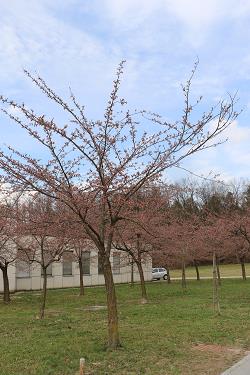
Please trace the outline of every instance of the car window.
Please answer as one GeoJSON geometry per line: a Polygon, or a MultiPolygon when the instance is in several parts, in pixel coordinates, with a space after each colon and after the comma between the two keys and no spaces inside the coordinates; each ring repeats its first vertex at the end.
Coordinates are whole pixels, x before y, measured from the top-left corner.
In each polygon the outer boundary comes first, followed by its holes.
{"type": "Polygon", "coordinates": [[[164,272],[167,271],[163,268],[160,268],[159,271],[160,272],[164,272]]]}
{"type": "Polygon", "coordinates": [[[154,273],[158,271],[158,269],[152,269],[152,273],[154,273]]]}

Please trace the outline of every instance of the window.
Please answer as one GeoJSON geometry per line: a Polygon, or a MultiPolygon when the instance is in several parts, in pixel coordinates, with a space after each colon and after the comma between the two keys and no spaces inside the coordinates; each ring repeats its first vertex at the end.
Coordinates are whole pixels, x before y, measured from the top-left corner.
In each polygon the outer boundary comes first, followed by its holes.
{"type": "Polygon", "coordinates": [[[20,260],[17,260],[16,263],[16,277],[19,278],[29,278],[30,276],[30,264],[28,262],[20,260]]]}
{"type": "Polygon", "coordinates": [[[113,273],[115,274],[119,274],[120,272],[120,253],[113,253],[113,273]]]}
{"type": "MultiPolygon", "coordinates": [[[[52,262],[47,268],[46,272],[47,276],[52,276],[52,262]]],[[[41,276],[43,276],[43,268],[41,268],[41,276]]]]}
{"type": "Polygon", "coordinates": [[[104,271],[103,273],[103,262],[102,258],[98,252],[98,274],[99,274],[103,275],[104,271]]]}
{"type": "Polygon", "coordinates": [[[65,252],[63,256],[63,276],[72,276],[73,272],[72,271],[72,266],[73,256],[72,252],[65,252]]]}
{"type": "Polygon", "coordinates": [[[82,253],[82,264],[83,274],[86,275],[90,275],[90,251],[85,251],[83,252],[82,253]]]}

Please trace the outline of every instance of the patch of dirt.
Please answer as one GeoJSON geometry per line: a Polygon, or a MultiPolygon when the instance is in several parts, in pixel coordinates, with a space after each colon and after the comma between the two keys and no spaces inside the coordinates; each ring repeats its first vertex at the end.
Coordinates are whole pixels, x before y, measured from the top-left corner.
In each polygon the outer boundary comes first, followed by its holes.
{"type": "Polygon", "coordinates": [[[95,306],[90,306],[83,309],[83,310],[88,311],[94,311],[103,310],[107,309],[107,306],[101,305],[93,305],[95,306]]]}
{"type": "Polygon", "coordinates": [[[239,360],[246,355],[250,353],[242,348],[236,347],[230,347],[221,345],[213,344],[199,343],[191,348],[193,354],[190,358],[188,364],[186,364],[185,368],[181,368],[180,375],[192,375],[196,374],[209,375],[216,375],[220,374],[239,360]]]}
{"type": "Polygon", "coordinates": [[[62,311],[56,310],[48,310],[46,311],[45,309],[45,317],[56,317],[60,316],[61,312],[62,311]]]}
{"type": "Polygon", "coordinates": [[[193,347],[193,349],[201,351],[212,352],[217,353],[230,352],[234,354],[238,354],[245,353],[243,349],[241,348],[235,348],[223,346],[222,345],[212,344],[199,343],[193,347]]]}

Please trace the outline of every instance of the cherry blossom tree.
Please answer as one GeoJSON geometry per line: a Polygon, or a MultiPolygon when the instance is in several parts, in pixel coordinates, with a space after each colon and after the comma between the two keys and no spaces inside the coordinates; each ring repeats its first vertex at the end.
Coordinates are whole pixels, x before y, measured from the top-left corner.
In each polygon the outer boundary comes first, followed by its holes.
{"type": "Polygon", "coordinates": [[[150,238],[150,234],[143,230],[141,226],[137,224],[131,222],[126,224],[126,227],[122,229],[117,229],[113,244],[115,248],[127,254],[131,258],[131,262],[136,265],[139,273],[140,278],[141,294],[142,299],[141,300],[142,303],[146,303],[148,299],[147,294],[144,275],[143,266],[144,263],[148,262],[150,256],[151,259],[152,249],[152,238],[150,238]]]}
{"type": "Polygon", "coordinates": [[[130,256],[132,263],[136,265],[140,276],[140,279],[142,303],[146,303],[148,299],[147,294],[143,268],[143,264],[147,263],[151,259],[157,248],[159,248],[162,222],[165,218],[165,213],[167,209],[169,197],[172,193],[172,190],[165,185],[161,184],[159,180],[153,184],[145,186],[136,193],[128,206],[122,211],[123,221],[119,223],[115,231],[114,241],[113,243],[116,248],[126,253],[130,256]]]}
{"type": "Polygon", "coordinates": [[[73,232],[70,231],[69,237],[69,245],[70,249],[74,252],[72,254],[74,259],[75,259],[78,264],[79,268],[79,287],[80,291],[79,294],[80,296],[84,296],[84,282],[83,278],[84,272],[83,273],[84,256],[85,252],[90,253],[91,245],[91,243],[88,238],[85,237],[81,235],[81,232],[77,231],[77,233],[73,232]],[[75,233],[74,237],[71,235],[75,233]]]}
{"type": "Polygon", "coordinates": [[[0,268],[2,272],[3,278],[3,285],[4,289],[3,296],[3,300],[6,304],[10,302],[10,295],[9,282],[8,271],[9,265],[13,264],[16,260],[17,252],[15,243],[14,238],[15,234],[13,232],[13,217],[10,217],[10,213],[8,209],[5,205],[1,204],[0,207],[0,268]]]}
{"type": "Polygon", "coordinates": [[[231,240],[235,250],[237,258],[241,266],[243,280],[246,280],[246,274],[245,265],[246,259],[248,259],[250,255],[250,208],[244,204],[244,209],[230,216],[228,220],[229,223],[228,228],[230,235],[231,240]]]}
{"type": "Polygon", "coordinates": [[[63,252],[67,250],[68,239],[65,235],[65,226],[60,214],[53,205],[53,203],[50,198],[41,196],[40,194],[35,194],[27,203],[23,203],[21,207],[19,207],[19,214],[18,219],[19,223],[16,241],[18,245],[18,249],[19,257],[29,264],[38,265],[41,267],[41,273],[43,280],[42,296],[39,315],[40,319],[44,319],[47,294],[47,287],[48,269],[54,262],[58,262],[62,259],[63,252]]]}
{"type": "Polygon", "coordinates": [[[16,215],[18,208],[19,202],[22,196],[22,191],[17,194],[11,194],[1,187],[0,194],[1,194],[0,211],[0,268],[2,272],[3,278],[3,285],[4,289],[3,296],[3,300],[6,304],[10,302],[10,294],[9,281],[8,270],[10,265],[14,265],[17,258],[17,251],[16,238],[17,224],[16,215]]]}
{"type": "Polygon", "coordinates": [[[222,101],[200,115],[196,108],[202,98],[191,100],[191,83],[197,64],[186,84],[181,87],[184,97],[184,106],[181,118],[175,122],[166,121],[162,116],[145,110],[129,110],[126,101],[119,97],[119,91],[124,62],[120,63],[103,119],[95,121],[87,119],[83,106],[78,103],[75,96],[71,93],[71,101],[67,102],[52,90],[42,78],[25,72],[30,79],[46,96],[60,107],[66,115],[66,125],[62,125],[42,114],[37,114],[25,104],[19,104],[3,96],[0,97],[2,104],[2,111],[39,143],[49,154],[42,160],[10,147],[0,152],[0,167],[5,175],[4,180],[11,183],[17,190],[20,184],[31,190],[37,191],[63,203],[70,208],[82,223],[83,230],[95,245],[103,262],[108,311],[108,347],[117,349],[120,345],[116,296],[110,261],[110,254],[116,225],[122,220],[121,212],[140,188],[160,175],[165,170],[178,165],[191,155],[220,143],[218,136],[239,116],[234,107],[236,98],[230,96],[228,102],[222,101]]]}

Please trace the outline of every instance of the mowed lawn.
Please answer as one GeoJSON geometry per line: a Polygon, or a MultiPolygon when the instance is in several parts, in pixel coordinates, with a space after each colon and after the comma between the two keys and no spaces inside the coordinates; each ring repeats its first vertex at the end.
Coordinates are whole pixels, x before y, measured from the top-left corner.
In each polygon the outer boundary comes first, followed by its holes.
{"type": "Polygon", "coordinates": [[[7,307],[0,301],[0,330],[1,334],[0,357],[0,375],[76,375],[79,367],[79,357],[85,357],[87,366],[86,375],[143,375],[192,375],[216,375],[243,355],[250,349],[250,281],[234,280],[227,279],[223,281],[220,291],[222,316],[214,316],[212,306],[212,280],[189,281],[187,290],[183,291],[179,282],[174,282],[170,285],[166,282],[153,282],[148,284],[149,303],[145,305],[139,304],[139,286],[119,285],[117,289],[119,308],[120,329],[122,348],[116,351],[105,350],[106,330],[106,310],[91,310],[91,306],[105,306],[105,292],[104,287],[88,288],[83,299],[78,298],[78,289],[56,290],[49,290],[46,317],[43,322],[35,318],[39,307],[40,292],[15,293],[12,297],[12,303],[7,307]]]}
{"type": "MultiPolygon", "coordinates": [[[[241,277],[242,275],[241,270],[241,266],[238,264],[229,264],[223,265],[223,264],[219,266],[220,270],[221,277],[241,277]]],[[[212,265],[208,265],[204,266],[199,266],[199,269],[200,277],[212,277],[212,265]]],[[[194,267],[187,267],[186,270],[186,277],[191,277],[196,278],[196,272],[194,267]]],[[[181,277],[181,271],[180,269],[176,269],[174,270],[170,270],[170,274],[172,278],[177,278],[181,277]]],[[[246,271],[246,275],[250,277],[250,263],[246,263],[248,264],[245,264],[246,271]]]]}

